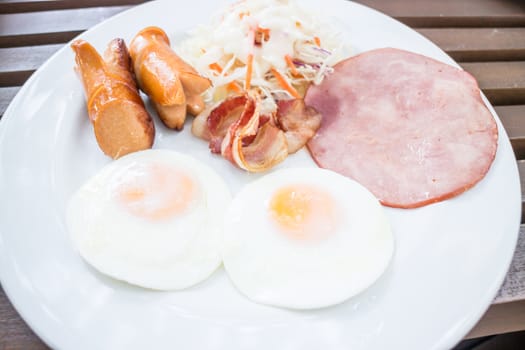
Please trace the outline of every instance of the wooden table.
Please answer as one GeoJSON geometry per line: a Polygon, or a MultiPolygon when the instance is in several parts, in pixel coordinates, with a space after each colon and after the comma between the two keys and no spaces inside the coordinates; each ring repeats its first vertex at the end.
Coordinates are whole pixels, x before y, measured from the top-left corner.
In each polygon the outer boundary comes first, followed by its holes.
{"type": "MultiPolygon", "coordinates": [[[[388,14],[420,32],[438,45],[476,77],[483,91],[494,106],[510,137],[520,170],[522,189],[525,181],[525,2],[518,0],[445,0],[438,1],[395,0],[360,0],[359,2],[388,14]]],[[[56,51],[72,38],[101,21],[144,1],[138,0],[3,0],[0,4],[0,116],[27,78],[56,51]]],[[[525,329],[525,226],[522,225],[517,249],[507,278],[493,304],[468,337],[476,337],[525,329]]],[[[18,315],[0,288],[0,349],[48,349],[18,315]]]]}

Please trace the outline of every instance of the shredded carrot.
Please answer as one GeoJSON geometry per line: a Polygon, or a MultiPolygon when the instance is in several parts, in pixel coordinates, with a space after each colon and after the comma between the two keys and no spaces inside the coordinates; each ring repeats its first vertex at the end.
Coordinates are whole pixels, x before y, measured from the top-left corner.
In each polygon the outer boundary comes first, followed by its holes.
{"type": "Polygon", "coordinates": [[[210,70],[211,69],[219,73],[222,73],[222,67],[217,63],[215,62],[209,65],[210,70]]]}
{"type": "Polygon", "coordinates": [[[302,98],[301,96],[293,86],[288,82],[284,76],[279,73],[276,69],[272,67],[271,70],[272,73],[276,78],[280,85],[294,97],[299,99],[302,98]]]}
{"type": "Polygon", "coordinates": [[[251,86],[251,82],[253,66],[253,54],[249,54],[247,60],[247,68],[245,82],[245,90],[247,91],[249,90],[251,86]]]}
{"type": "Polygon", "coordinates": [[[257,31],[262,33],[263,34],[265,38],[269,38],[270,33],[270,29],[269,28],[265,28],[261,27],[258,26],[257,31]]]}
{"type": "Polygon", "coordinates": [[[240,85],[234,81],[231,82],[227,84],[227,89],[238,93],[242,93],[243,91],[240,85]]]}
{"type": "Polygon", "coordinates": [[[319,37],[315,36],[314,39],[315,44],[320,47],[321,46],[321,42],[319,37]]]}
{"type": "Polygon", "coordinates": [[[285,55],[285,60],[291,71],[291,72],[294,76],[298,76],[299,75],[299,71],[297,69],[290,55],[285,55]]]}
{"type": "Polygon", "coordinates": [[[270,29],[261,27],[258,26],[253,32],[254,40],[254,45],[260,46],[261,45],[265,42],[267,42],[270,38],[270,29]]]}

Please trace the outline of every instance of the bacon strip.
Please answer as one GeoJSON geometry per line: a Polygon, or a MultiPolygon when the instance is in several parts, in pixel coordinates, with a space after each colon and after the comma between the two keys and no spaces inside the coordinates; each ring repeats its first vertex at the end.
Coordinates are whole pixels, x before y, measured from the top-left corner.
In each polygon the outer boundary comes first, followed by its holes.
{"type": "Polygon", "coordinates": [[[253,98],[248,98],[245,94],[245,103],[240,116],[228,129],[221,146],[221,154],[232,163],[244,169],[242,166],[243,161],[239,158],[239,153],[242,153],[242,138],[257,134],[258,127],[259,125],[259,106],[253,98]]]}
{"type": "Polygon", "coordinates": [[[277,102],[278,107],[277,112],[277,122],[281,129],[285,131],[288,147],[288,153],[292,154],[304,146],[315,134],[321,125],[322,116],[312,107],[306,106],[303,99],[296,99],[292,100],[281,100],[277,102]]]}
{"type": "Polygon", "coordinates": [[[237,139],[236,144],[237,155],[234,154],[237,159],[243,164],[243,168],[251,172],[259,172],[267,170],[284,160],[288,154],[288,150],[287,141],[284,132],[270,123],[266,123],[260,127],[253,142],[249,145],[245,147],[242,146],[242,140],[237,139]]]}
{"type": "Polygon", "coordinates": [[[207,125],[210,135],[210,150],[214,153],[221,153],[221,144],[229,129],[237,120],[238,123],[247,106],[248,100],[245,95],[240,95],[229,98],[212,110],[207,120],[207,125]]]}
{"type": "Polygon", "coordinates": [[[260,101],[255,97],[246,94],[228,98],[217,106],[197,116],[192,126],[192,132],[197,136],[208,140],[211,153],[218,153],[238,167],[251,172],[258,172],[267,170],[286,158],[288,151],[287,141],[283,131],[272,122],[272,118],[265,115],[260,116],[260,101]]]}

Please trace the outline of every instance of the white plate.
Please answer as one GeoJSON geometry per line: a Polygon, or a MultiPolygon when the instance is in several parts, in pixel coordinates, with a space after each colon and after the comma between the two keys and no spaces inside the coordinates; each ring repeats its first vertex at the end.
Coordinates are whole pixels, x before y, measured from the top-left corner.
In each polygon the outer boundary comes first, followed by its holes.
{"type": "MultiPolygon", "coordinates": [[[[10,105],[0,124],[0,276],[4,289],[24,319],[51,347],[65,349],[209,349],[446,349],[459,341],[483,314],[500,286],[511,259],[518,233],[521,207],[518,172],[509,140],[499,121],[500,141],[495,161],[485,179],[468,192],[451,200],[414,210],[387,209],[396,236],[396,253],[390,267],[378,282],[362,294],[339,306],[311,312],[297,312],[258,305],[242,297],[232,286],[222,269],[202,284],[181,292],[155,292],[129,286],[102,276],[85,264],[73,249],[64,226],[64,209],[68,198],[80,184],[109,161],[98,149],[86,113],[82,87],[73,70],[73,53],[65,46],[33,75],[10,105]]],[[[320,8],[318,0],[309,0],[304,4],[332,18],[356,52],[387,46],[397,47],[421,53],[451,64],[456,64],[432,43],[394,20],[362,6],[340,0],[324,0],[320,8]]],[[[81,35],[102,51],[112,37],[121,36],[128,42],[138,30],[150,24],[165,28],[174,43],[197,24],[207,22],[210,14],[219,8],[213,0],[191,0],[181,7],[169,1],[147,3],[117,16],[81,35]]],[[[212,164],[228,181],[234,191],[255,176],[243,174],[223,160],[210,155],[206,143],[191,137],[188,128],[181,133],[170,131],[158,124],[155,148],[171,148],[185,151],[212,164]]],[[[313,164],[305,152],[287,160],[283,166],[313,164]]]]}

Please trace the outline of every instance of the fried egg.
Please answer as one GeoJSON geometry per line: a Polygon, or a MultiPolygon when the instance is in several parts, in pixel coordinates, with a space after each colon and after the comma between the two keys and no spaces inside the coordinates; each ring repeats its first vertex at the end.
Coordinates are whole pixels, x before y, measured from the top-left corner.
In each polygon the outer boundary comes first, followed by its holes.
{"type": "Polygon", "coordinates": [[[382,275],[393,255],[394,241],[390,226],[382,207],[374,196],[360,184],[334,172],[318,168],[291,168],[273,172],[246,185],[234,198],[225,219],[224,239],[222,251],[224,266],[231,280],[238,290],[250,299],[259,303],[295,309],[313,309],[337,304],[363,291],[382,275]]]}
{"type": "Polygon", "coordinates": [[[89,180],[72,196],[67,209],[67,225],[74,244],[83,258],[99,271],[116,279],[147,288],[163,290],[182,289],[193,285],[205,279],[213,273],[221,263],[220,248],[224,213],[231,200],[229,189],[212,168],[189,156],[166,150],[146,150],[127,155],[109,164],[89,180]]]}

